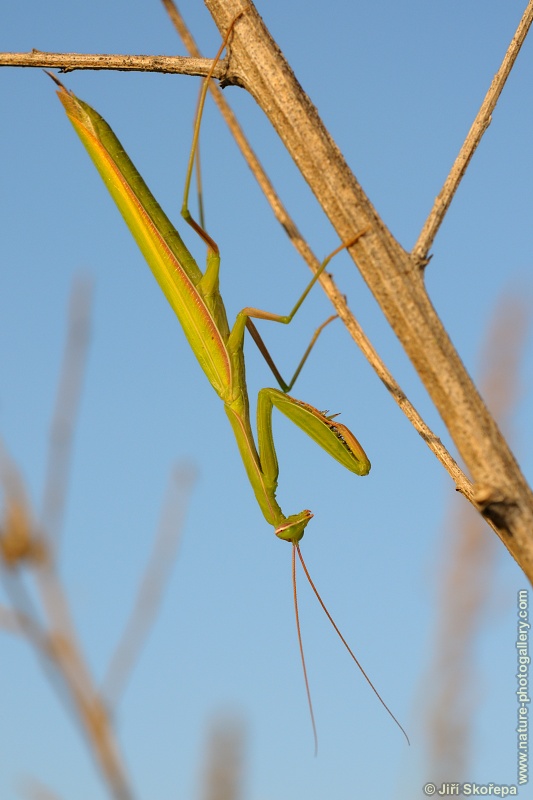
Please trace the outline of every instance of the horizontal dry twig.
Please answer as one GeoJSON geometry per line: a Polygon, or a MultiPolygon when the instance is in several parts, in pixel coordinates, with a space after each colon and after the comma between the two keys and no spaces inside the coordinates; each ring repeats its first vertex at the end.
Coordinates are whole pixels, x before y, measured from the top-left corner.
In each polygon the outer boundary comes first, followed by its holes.
{"type": "MultiPolygon", "coordinates": [[[[0,67],[10,66],[34,68],[58,68],[60,72],[65,73],[75,70],[107,70],[153,72],[172,74],[183,74],[199,76],[206,76],[212,65],[212,60],[208,59],[177,56],[160,56],[138,55],[59,53],[45,52],[34,49],[26,53],[0,53],[0,67]]],[[[226,62],[222,59],[215,69],[214,77],[220,79],[225,75],[226,62]]]]}

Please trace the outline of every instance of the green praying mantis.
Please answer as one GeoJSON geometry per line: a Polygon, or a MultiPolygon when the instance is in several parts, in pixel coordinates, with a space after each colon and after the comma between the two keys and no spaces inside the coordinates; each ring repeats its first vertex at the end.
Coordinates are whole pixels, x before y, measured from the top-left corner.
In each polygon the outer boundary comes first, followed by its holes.
{"type": "Polygon", "coordinates": [[[368,475],[370,463],[361,445],[348,428],[312,406],[288,395],[320,332],[333,317],[320,326],[289,384],[283,381],[252,321],[258,319],[287,324],[292,320],[323,271],[336,253],[352,244],[368,231],[362,230],[349,242],[340,246],[326,258],[289,314],[280,315],[248,307],[239,313],[231,330],[219,288],[220,256],[218,246],[200,224],[190,214],[188,200],[202,114],[209,84],[216,64],[228,40],[233,22],[202,86],[194,130],[181,214],[207,246],[206,270],[202,272],[174,227],[153,196],[108,124],[97,112],[66,89],[55,76],[50,75],[59,86],[58,96],[76,132],[87,150],[175,314],[199,363],[222,402],[235,436],[244,466],[263,516],[273,528],[276,536],[292,544],[292,569],[295,613],[301,658],[316,747],[317,738],[300,630],[296,589],[296,553],[300,560],[306,576],[326,614],[350,654],[382,704],[409,741],[406,733],[376,690],[334,622],[312,581],[300,551],[299,543],[313,514],[307,509],[288,516],[280,509],[276,496],[279,469],[272,429],[272,414],[274,406],[306,433],[331,456],[356,475],[368,475]],[[259,391],[257,403],[257,446],[251,425],[243,349],[246,329],[250,332],[275,375],[282,389],[264,388],[259,391]]]}

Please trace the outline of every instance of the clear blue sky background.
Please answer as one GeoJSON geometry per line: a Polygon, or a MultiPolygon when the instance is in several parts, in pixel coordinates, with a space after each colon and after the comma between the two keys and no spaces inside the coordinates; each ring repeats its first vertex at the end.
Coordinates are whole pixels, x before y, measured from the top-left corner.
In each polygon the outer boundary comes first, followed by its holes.
{"type": "MultiPolygon", "coordinates": [[[[282,419],[275,422],[281,469],[279,499],[287,514],[309,506],[316,514],[303,542],[307,562],[329,607],[378,687],[412,737],[410,749],[346,656],[306,587],[300,582],[302,623],[320,740],[320,757],[315,760],[291,608],[290,547],[276,540],[257,508],[220,402],[203,377],[178,326],[40,70],[2,69],[0,293],[0,431],[38,506],[42,494],[48,431],[62,356],[68,299],[75,275],[90,275],[94,282],[92,342],[75,445],[62,565],[77,624],[93,673],[101,679],[124,624],[154,536],[171,469],[179,460],[194,465],[198,476],[188,507],[181,549],[157,623],[117,710],[120,738],[139,798],[171,800],[200,797],[202,760],[211,720],[224,713],[241,720],[245,729],[246,797],[253,800],[421,798],[427,760],[420,712],[438,689],[438,681],[420,691],[434,645],[438,585],[455,493],[451,481],[392,401],[339,323],[328,328],[293,393],[321,408],[337,411],[359,436],[374,465],[364,481],[344,472],[282,419]]],[[[258,8],[377,210],[407,250],[412,246],[514,32],[525,3],[317,2],[260,2],[258,8]]],[[[531,84],[533,43],[526,44],[478,152],[434,246],[426,281],[432,298],[469,370],[476,373],[482,338],[501,293],[511,287],[531,298],[533,173],[531,84]]],[[[231,320],[245,304],[285,313],[308,280],[308,273],[274,219],[216,112],[207,109],[202,144],[208,227],[223,255],[222,290],[231,320]]],[[[32,775],[71,800],[98,800],[107,796],[76,726],[65,713],[24,642],[3,634],[0,640],[0,799],[18,798],[24,778],[32,775]]],[[[78,71],[64,77],[66,85],[105,115],[169,215],[178,218],[198,83],[188,77],[78,71]]],[[[158,0],[79,3],[50,1],[6,4],[0,13],[0,49],[27,50],[171,54],[184,52],[158,0]]],[[[492,605],[475,651],[473,742],[469,780],[515,784],[515,596],[528,583],[500,545],[492,605]]],[[[285,202],[319,256],[336,247],[337,237],[252,100],[235,87],[226,92],[285,202]]],[[[331,268],[365,329],[415,405],[446,443],[450,441],[416,377],[349,259],[340,255],[331,268]]],[[[331,312],[318,290],[290,329],[267,328],[264,335],[286,374],[292,369],[314,328],[331,312]]],[[[532,350],[528,340],[516,426],[516,455],[531,480],[533,441],[530,407],[532,350]]],[[[204,53],[215,54],[221,38],[200,0],[189,0],[182,8],[204,53]]],[[[251,399],[272,378],[252,346],[246,348],[251,399]]],[[[202,264],[204,248],[187,233],[187,241],[202,264]]]]}

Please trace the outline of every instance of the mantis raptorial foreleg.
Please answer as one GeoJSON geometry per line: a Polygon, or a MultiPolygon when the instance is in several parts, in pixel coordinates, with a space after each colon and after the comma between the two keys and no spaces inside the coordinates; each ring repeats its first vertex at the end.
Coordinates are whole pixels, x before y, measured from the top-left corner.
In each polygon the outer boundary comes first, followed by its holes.
{"type": "MultiPolygon", "coordinates": [[[[345,427],[323,412],[286,394],[294,382],[324,324],[318,329],[291,382],[287,385],[280,376],[251,320],[260,319],[286,324],[292,320],[320,275],[336,252],[350,245],[367,231],[361,231],[349,242],[336,249],[324,262],[288,315],[281,315],[250,308],[242,309],[230,331],[224,304],[219,289],[220,256],[217,244],[192,217],[188,208],[189,189],[201,117],[210,74],[205,81],[201,95],[187,174],[182,215],[208,246],[206,272],[201,271],[176,230],[153,196],[111,129],[98,113],[71,93],[53,76],[59,87],[58,95],[71,122],[104,181],[167,299],[179,320],[189,343],[208,379],[222,401],[234,432],[245,469],[264,517],[272,525],[277,536],[293,544],[293,575],[296,552],[301,557],[298,544],[312,515],[307,509],[288,516],[283,513],[276,499],[278,464],[272,432],[272,411],[275,406],[305,432],[331,456],[356,475],[367,475],[371,465],[356,437],[345,427]],[[284,391],[269,388],[259,391],[257,409],[257,447],[252,429],[245,375],[243,344],[246,329],[250,330],[284,391]]],[[[372,687],[381,702],[399,726],[403,730],[376,690],[372,687]]],[[[228,33],[217,58],[228,39],[228,33]]]]}

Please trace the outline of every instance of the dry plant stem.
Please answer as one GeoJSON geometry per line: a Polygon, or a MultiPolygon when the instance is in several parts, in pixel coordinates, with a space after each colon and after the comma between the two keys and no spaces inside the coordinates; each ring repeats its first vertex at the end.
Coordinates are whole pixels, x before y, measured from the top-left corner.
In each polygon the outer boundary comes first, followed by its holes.
{"type": "Polygon", "coordinates": [[[412,256],[418,264],[423,265],[427,263],[428,253],[455,193],[473,155],[491,121],[491,116],[531,25],[533,18],[533,0],[530,0],[498,71],[495,76],[450,172],[441,190],[438,195],[412,252],[412,256]]]}
{"type": "MultiPolygon", "coordinates": [[[[206,76],[212,65],[212,59],[192,58],[177,56],[162,56],[106,54],[52,53],[35,50],[25,53],[0,53],[0,67],[5,66],[44,68],[57,68],[63,73],[81,69],[90,70],[107,70],[153,72],[172,74],[182,74],[202,76],[206,76]]],[[[222,78],[226,69],[226,62],[222,59],[215,68],[214,77],[218,79],[222,78]]]]}
{"type": "MultiPolygon", "coordinates": [[[[78,642],[68,603],[56,565],[57,561],[56,538],[35,523],[25,495],[22,480],[15,465],[6,453],[1,453],[2,478],[6,507],[24,509],[17,517],[7,517],[2,534],[8,541],[10,531],[5,529],[9,522],[19,528],[19,539],[28,542],[28,555],[13,563],[3,563],[2,577],[10,598],[15,617],[39,658],[45,662],[45,667],[62,699],[67,695],[91,746],[91,750],[116,800],[129,800],[133,797],[115,740],[107,711],[95,687],[78,642]],[[35,580],[39,609],[26,588],[25,572],[35,580]],[[39,544],[38,556],[32,556],[31,543],[39,544]]],[[[81,381],[88,327],[87,293],[85,287],[78,285],[72,293],[70,321],[64,360],[64,368],[56,402],[45,495],[45,516],[52,525],[59,526],[65,501],[69,456],[81,381]]]]}
{"type": "Polygon", "coordinates": [[[116,800],[132,800],[133,796],[129,784],[113,734],[107,710],[100,698],[94,685],[80,650],[70,618],[67,600],[57,574],[51,565],[45,565],[36,569],[35,576],[39,589],[48,624],[47,651],[63,678],[73,701],[74,706],[95,756],[116,800]]]}
{"type": "MultiPolygon", "coordinates": [[[[426,293],[421,270],[394,238],[379,217],[341,155],[253,6],[249,5],[246,13],[238,20],[233,33],[229,77],[249,91],[269,118],[342,240],[347,241],[358,230],[370,225],[371,231],[356,242],[350,251],[362,274],[411,360],[447,427],[474,480],[474,505],[495,530],[529,578],[533,581],[533,496],[507,444],[464,367],[426,293]]],[[[246,4],[239,0],[205,0],[220,31],[225,31],[229,23],[246,4]]]]}
{"type": "Polygon", "coordinates": [[[42,631],[33,616],[17,608],[13,608],[0,606],[0,626],[3,630],[13,634],[21,635],[32,641],[37,646],[42,649],[45,647],[42,631]]]}
{"type": "MultiPolygon", "coordinates": [[[[439,612],[434,634],[434,655],[421,689],[419,702],[424,714],[427,734],[428,752],[426,773],[438,784],[447,780],[449,775],[455,775],[454,780],[465,780],[471,768],[469,761],[474,723],[480,700],[475,651],[482,623],[486,623],[493,596],[499,550],[494,539],[485,535],[483,521],[465,504],[453,504],[443,531],[443,552],[438,555],[440,590],[439,612]]],[[[480,383],[490,405],[508,435],[520,393],[520,379],[523,355],[531,323],[532,302],[525,302],[524,295],[515,290],[500,299],[483,346],[480,383]]]]}
{"type": "Polygon", "coordinates": [[[25,790],[23,795],[30,800],[63,800],[60,796],[43,785],[43,784],[32,779],[32,780],[26,782],[25,790]]]}
{"type": "MultiPolygon", "coordinates": [[[[0,66],[59,68],[62,73],[80,69],[158,72],[204,76],[208,73],[212,61],[201,57],[175,6],[168,0],[162,0],[188,49],[195,54],[192,58],[173,56],[134,56],[124,55],[47,53],[36,50],[26,53],[0,53],[0,66]]],[[[453,478],[458,490],[471,500],[473,495],[471,483],[438,438],[432,432],[409,401],[373,348],[350,311],[344,298],[337,289],[331,277],[325,274],[320,280],[326,293],[335,306],[340,317],[404,413],[453,478]]],[[[310,249],[281,203],[219,89],[213,84],[212,91],[216,101],[236,140],[274,211],[299,253],[315,272],[320,263],[310,249]]],[[[227,64],[223,59],[216,67],[214,77],[220,79],[226,74],[227,64]]]]}
{"type": "Polygon", "coordinates": [[[244,735],[241,725],[234,720],[228,718],[219,720],[213,727],[210,738],[204,770],[204,789],[201,796],[205,800],[239,800],[243,797],[242,784],[243,743],[244,735]]]}
{"type": "Polygon", "coordinates": [[[133,610],[111,660],[101,687],[101,693],[106,699],[107,705],[114,710],[148,634],[156,618],[171,569],[174,565],[181,532],[183,528],[183,518],[195,474],[191,468],[181,467],[176,469],[164,508],[160,525],[145,572],[140,584],[133,610]]]}
{"type": "MultiPolygon", "coordinates": [[[[269,117],[343,240],[349,238],[357,227],[371,222],[374,236],[367,236],[353,249],[360,269],[432,396],[478,486],[476,490],[477,506],[531,579],[533,575],[533,547],[529,533],[533,516],[533,498],[514,460],[455,353],[428,299],[416,268],[420,261],[410,257],[391,236],[348,169],[336,147],[321,125],[315,110],[299,86],[276,46],[268,35],[254,9],[250,7],[235,38],[232,73],[226,75],[226,81],[245,85],[269,117]]],[[[136,69],[206,75],[210,61],[192,67],[176,57],[167,57],[94,56],[92,63],[78,54],[43,54],[37,51],[29,54],[0,54],[0,66],[56,66],[64,70],[83,68],[136,69]]],[[[422,423],[421,434],[458,481],[458,488],[470,499],[474,495],[460,470],[428,429],[424,432],[422,423]]],[[[244,4],[236,0],[205,0],[222,32],[244,4]]],[[[405,408],[405,398],[400,390],[393,393],[405,408]]],[[[332,292],[331,300],[338,303],[340,295],[332,292]]]]}
{"type": "Polygon", "coordinates": [[[62,525],[70,471],[73,437],[81,393],[89,340],[91,293],[90,283],[78,279],[74,285],[71,295],[69,313],[69,328],[51,430],[41,524],[42,529],[57,548],[62,525]]]}
{"type": "MultiPolygon", "coordinates": [[[[473,497],[472,484],[449,453],[440,440],[425,423],[408,399],[374,348],[349,308],[346,299],[337,288],[335,282],[329,274],[323,273],[320,280],[324,290],[333,303],[339,316],[343,321],[350,334],[399,406],[421,436],[449,473],[454,481],[457,489],[471,501],[473,497]]],[[[212,95],[238,146],[278,220],[285,230],[295,248],[314,273],[318,270],[320,263],[301,234],[281,201],[265,171],[219,87],[212,81],[210,87],[212,95]]],[[[200,52],[193,38],[173,0],[161,0],[186,48],[193,57],[200,57],[200,52]]]]}
{"type": "Polygon", "coordinates": [[[33,626],[33,621],[24,614],[5,606],[0,606],[0,627],[5,631],[16,634],[26,635],[26,629],[31,629],[33,626]]]}
{"type": "Polygon", "coordinates": [[[39,623],[30,598],[26,590],[22,566],[11,567],[3,566],[2,578],[13,604],[12,619],[20,633],[24,634],[43,663],[46,674],[50,677],[61,698],[65,700],[65,689],[68,695],[97,760],[116,800],[130,800],[133,796],[129,790],[126,775],[120,759],[106,710],[95,689],[79,647],[71,620],[68,604],[59,578],[52,564],[53,559],[49,558],[39,562],[29,562],[26,567],[31,570],[37,586],[44,623],[39,623]]]}
{"type": "Polygon", "coordinates": [[[73,436],[86,358],[89,332],[90,298],[88,285],[79,281],[73,288],[70,302],[69,321],[63,364],[52,424],[41,530],[45,531],[46,558],[34,565],[34,573],[47,623],[47,654],[62,675],[86,734],[101,768],[109,783],[117,800],[127,800],[131,795],[106,710],[97,692],[78,643],[67,600],[56,566],[58,538],[65,504],[73,436]]]}

